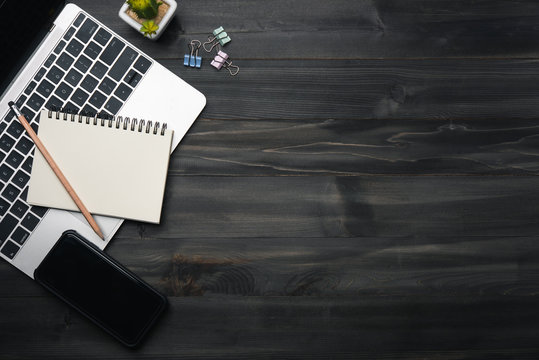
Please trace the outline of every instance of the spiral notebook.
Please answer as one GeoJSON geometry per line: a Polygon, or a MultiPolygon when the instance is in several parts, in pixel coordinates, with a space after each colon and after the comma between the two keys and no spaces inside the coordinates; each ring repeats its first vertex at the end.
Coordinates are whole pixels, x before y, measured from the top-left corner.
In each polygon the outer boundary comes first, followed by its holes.
{"type": "MultiPolygon", "coordinates": [[[[90,212],[95,214],[155,223],[159,224],[167,174],[173,131],[166,128],[166,124],[153,123],[149,121],[118,117],[109,119],[42,110],[39,123],[38,136],[90,212]]],[[[27,203],[35,205],[78,211],[77,207],[40,152],[36,149],[34,157],[28,191],[27,203]]]]}

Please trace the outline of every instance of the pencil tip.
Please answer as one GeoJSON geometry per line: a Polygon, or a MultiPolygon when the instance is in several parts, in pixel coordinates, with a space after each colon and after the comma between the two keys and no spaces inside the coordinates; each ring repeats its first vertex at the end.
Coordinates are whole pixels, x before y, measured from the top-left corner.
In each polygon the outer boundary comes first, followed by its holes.
{"type": "Polygon", "coordinates": [[[15,105],[16,104],[12,101],[11,100],[8,104],[10,108],[11,107],[15,105]]]}
{"type": "Polygon", "coordinates": [[[105,238],[103,234],[97,225],[96,223],[96,227],[94,229],[95,233],[104,241],[105,241],[105,238]]]}

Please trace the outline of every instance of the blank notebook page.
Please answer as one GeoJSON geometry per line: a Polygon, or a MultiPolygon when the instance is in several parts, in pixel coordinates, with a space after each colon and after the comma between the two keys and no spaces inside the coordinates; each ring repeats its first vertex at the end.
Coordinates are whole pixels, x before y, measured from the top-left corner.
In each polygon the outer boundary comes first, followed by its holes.
{"type": "MultiPolygon", "coordinates": [[[[38,136],[41,140],[84,204],[92,214],[96,214],[155,223],[159,223],[170,154],[173,131],[155,128],[158,133],[154,134],[154,125],[146,133],[146,125],[140,129],[138,125],[133,129],[130,123],[120,122],[97,119],[97,124],[90,118],[68,115],[65,121],[63,113],[58,113],[60,118],[56,119],[56,113],[43,110],[40,115],[38,136]]],[[[76,211],[80,211],[37,148],[36,147],[32,168],[27,200],[29,204],[76,211]]]]}

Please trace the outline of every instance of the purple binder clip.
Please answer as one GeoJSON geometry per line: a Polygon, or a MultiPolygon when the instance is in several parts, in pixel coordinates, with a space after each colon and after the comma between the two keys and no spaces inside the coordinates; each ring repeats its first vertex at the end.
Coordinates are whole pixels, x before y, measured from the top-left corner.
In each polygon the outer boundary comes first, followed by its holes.
{"type": "Polygon", "coordinates": [[[225,62],[229,57],[227,54],[222,51],[218,51],[218,52],[214,59],[211,63],[211,65],[215,67],[216,69],[220,70],[225,63],[225,62]]]}
{"type": "Polygon", "coordinates": [[[236,76],[239,71],[239,67],[235,65],[233,65],[231,61],[228,61],[229,57],[228,54],[227,54],[222,51],[218,51],[218,52],[214,59],[210,64],[218,70],[219,70],[223,67],[227,69],[232,76],[236,76]]]}

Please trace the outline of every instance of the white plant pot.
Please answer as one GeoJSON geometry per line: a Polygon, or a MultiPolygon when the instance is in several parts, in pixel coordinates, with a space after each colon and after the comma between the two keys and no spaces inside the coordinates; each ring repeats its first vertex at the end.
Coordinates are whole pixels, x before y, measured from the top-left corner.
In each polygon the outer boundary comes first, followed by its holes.
{"type": "MultiPolygon", "coordinates": [[[[164,31],[172,19],[175,13],[177,6],[176,0],[160,0],[169,5],[169,8],[162,19],[158,25],[159,27],[155,34],[148,37],[152,40],[157,40],[161,35],[164,31]]],[[[119,17],[127,23],[143,36],[143,33],[139,29],[143,26],[126,13],[129,7],[127,3],[124,3],[119,12],[119,17]]]]}

